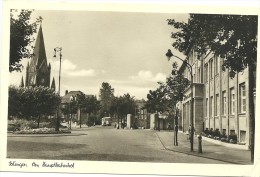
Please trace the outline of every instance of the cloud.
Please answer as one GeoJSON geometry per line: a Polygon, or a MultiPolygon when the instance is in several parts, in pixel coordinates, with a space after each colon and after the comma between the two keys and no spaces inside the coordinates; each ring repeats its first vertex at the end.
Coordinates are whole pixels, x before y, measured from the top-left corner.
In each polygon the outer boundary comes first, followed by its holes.
{"type": "MultiPolygon", "coordinates": [[[[66,76],[77,77],[92,77],[97,75],[97,72],[93,69],[89,69],[87,70],[83,69],[79,70],[77,67],[77,65],[73,63],[69,60],[67,59],[65,59],[62,61],[61,68],[62,73],[66,75],[66,76]]],[[[52,64],[52,66],[53,70],[58,71],[59,71],[59,65],[60,65],[59,61],[55,60],[52,64]]]]}
{"type": "Polygon", "coordinates": [[[79,70],[67,72],[68,75],[71,76],[82,76],[91,77],[96,75],[96,74],[95,70],[91,69],[87,70],[79,70]]]}
{"type": "Polygon", "coordinates": [[[151,71],[140,70],[137,74],[138,75],[130,76],[130,79],[137,81],[146,82],[156,82],[160,81],[164,82],[166,79],[166,75],[162,73],[158,73],[154,75],[153,74],[151,71]]]}

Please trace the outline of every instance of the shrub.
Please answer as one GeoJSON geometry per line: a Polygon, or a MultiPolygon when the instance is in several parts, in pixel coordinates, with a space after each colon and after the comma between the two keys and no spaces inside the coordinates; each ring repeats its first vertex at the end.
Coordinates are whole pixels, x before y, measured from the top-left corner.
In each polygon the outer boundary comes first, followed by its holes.
{"type": "Polygon", "coordinates": [[[229,142],[235,144],[237,143],[237,135],[235,134],[231,135],[229,135],[228,139],[229,137],[229,142]]]}
{"type": "Polygon", "coordinates": [[[65,130],[55,131],[55,129],[51,128],[40,128],[38,129],[34,129],[24,130],[13,132],[15,134],[64,134],[71,133],[71,131],[69,130],[65,130]]]}

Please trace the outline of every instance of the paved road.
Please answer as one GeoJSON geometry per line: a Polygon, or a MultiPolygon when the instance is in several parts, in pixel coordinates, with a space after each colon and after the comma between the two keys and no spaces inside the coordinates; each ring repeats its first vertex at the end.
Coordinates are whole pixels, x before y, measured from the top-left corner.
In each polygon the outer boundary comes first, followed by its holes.
{"type": "Polygon", "coordinates": [[[71,160],[84,160],[107,161],[117,161],[140,162],[164,162],[187,163],[225,163],[220,161],[183,154],[166,150],[156,135],[155,131],[147,130],[126,130],[121,129],[117,130],[112,127],[101,127],[97,126],[95,127],[73,130],[72,134],[66,135],[12,135],[14,134],[8,136],[7,151],[7,157],[11,158],[42,159],[71,160]]]}

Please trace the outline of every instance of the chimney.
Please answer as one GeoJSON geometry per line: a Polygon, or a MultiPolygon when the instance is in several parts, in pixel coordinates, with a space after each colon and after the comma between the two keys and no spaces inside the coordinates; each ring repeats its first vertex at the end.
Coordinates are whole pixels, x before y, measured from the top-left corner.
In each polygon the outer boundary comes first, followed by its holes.
{"type": "Polygon", "coordinates": [[[65,95],[69,94],[68,93],[68,90],[65,90],[65,95]]]}

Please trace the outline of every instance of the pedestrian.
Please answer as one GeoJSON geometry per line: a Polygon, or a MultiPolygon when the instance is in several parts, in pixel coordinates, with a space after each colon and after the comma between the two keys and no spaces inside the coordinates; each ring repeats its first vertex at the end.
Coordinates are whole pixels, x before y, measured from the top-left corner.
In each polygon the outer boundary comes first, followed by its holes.
{"type": "Polygon", "coordinates": [[[194,136],[195,131],[194,126],[193,128],[190,124],[189,129],[189,140],[191,140],[191,136],[194,136]]]}
{"type": "Polygon", "coordinates": [[[189,125],[188,134],[188,138],[190,141],[191,137],[190,139],[191,133],[191,125],[189,125]]]}
{"type": "Polygon", "coordinates": [[[168,123],[167,128],[169,132],[171,128],[171,127],[170,123],[168,123]]]}

